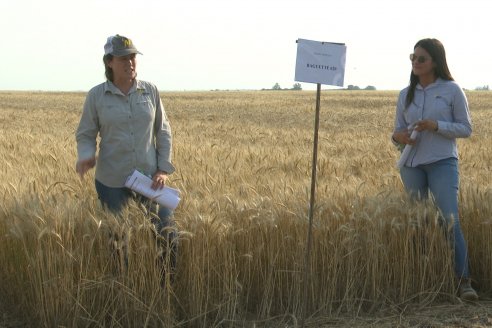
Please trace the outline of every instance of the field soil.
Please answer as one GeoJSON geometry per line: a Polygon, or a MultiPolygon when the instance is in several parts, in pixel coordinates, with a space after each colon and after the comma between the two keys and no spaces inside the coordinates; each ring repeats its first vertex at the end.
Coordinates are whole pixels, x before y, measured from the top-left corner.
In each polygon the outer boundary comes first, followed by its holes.
{"type": "MultiPolygon", "coordinates": [[[[422,308],[414,305],[406,308],[376,313],[372,316],[356,317],[340,317],[323,320],[323,318],[317,318],[314,322],[307,320],[306,327],[347,327],[407,327],[430,328],[473,328],[492,327],[492,298],[482,296],[479,302],[473,303],[463,303],[458,300],[453,305],[452,303],[422,308]]],[[[0,328],[26,328],[30,326],[21,320],[21,318],[17,318],[9,312],[5,300],[0,300],[0,328]]],[[[285,324],[279,324],[279,327],[298,327],[295,323],[289,326],[285,326],[285,324]]],[[[262,327],[256,323],[249,324],[245,327],[262,327]]]]}

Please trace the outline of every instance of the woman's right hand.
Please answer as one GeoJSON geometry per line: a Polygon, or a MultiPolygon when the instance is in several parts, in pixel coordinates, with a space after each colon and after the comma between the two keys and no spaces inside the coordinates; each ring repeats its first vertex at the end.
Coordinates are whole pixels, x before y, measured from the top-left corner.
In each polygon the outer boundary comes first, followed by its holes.
{"type": "Polygon", "coordinates": [[[81,179],[82,179],[84,175],[87,171],[95,166],[96,162],[96,158],[94,157],[91,158],[83,160],[79,160],[76,164],[76,171],[79,175],[81,179]]]}
{"type": "Polygon", "coordinates": [[[392,137],[394,141],[398,142],[396,143],[414,145],[416,142],[416,140],[410,138],[411,132],[412,131],[407,130],[403,130],[405,131],[394,132],[392,137]]]}

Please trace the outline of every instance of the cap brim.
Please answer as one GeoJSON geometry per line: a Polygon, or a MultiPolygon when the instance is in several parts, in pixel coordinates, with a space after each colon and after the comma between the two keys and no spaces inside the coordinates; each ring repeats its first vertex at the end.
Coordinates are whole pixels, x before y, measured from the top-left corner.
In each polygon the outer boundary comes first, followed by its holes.
{"type": "Polygon", "coordinates": [[[142,53],[135,49],[123,49],[125,50],[113,51],[112,55],[116,57],[120,57],[132,54],[138,54],[142,55],[142,53]]]}

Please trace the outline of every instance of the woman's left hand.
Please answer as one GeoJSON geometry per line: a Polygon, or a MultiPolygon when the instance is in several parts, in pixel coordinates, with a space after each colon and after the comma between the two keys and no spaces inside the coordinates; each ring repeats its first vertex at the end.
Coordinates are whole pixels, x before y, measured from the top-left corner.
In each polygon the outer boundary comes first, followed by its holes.
{"type": "Polygon", "coordinates": [[[434,132],[438,130],[438,125],[437,121],[426,119],[428,120],[421,120],[417,122],[416,123],[414,128],[415,130],[420,132],[425,130],[434,131],[434,132]]]}
{"type": "Polygon", "coordinates": [[[152,183],[151,188],[155,190],[160,189],[161,189],[165,186],[168,176],[168,175],[166,172],[158,170],[154,175],[152,179],[152,183]]]}

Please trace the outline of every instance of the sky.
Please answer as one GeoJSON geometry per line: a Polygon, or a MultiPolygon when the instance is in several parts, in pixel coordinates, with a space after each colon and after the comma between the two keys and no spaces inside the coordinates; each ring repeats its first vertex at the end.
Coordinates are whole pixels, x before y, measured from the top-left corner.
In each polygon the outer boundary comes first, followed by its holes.
{"type": "MultiPolygon", "coordinates": [[[[439,39],[444,45],[450,70],[454,78],[463,88],[470,89],[492,84],[492,0],[224,0],[0,0],[1,53],[0,58],[0,90],[81,91],[86,91],[105,80],[102,60],[104,43],[109,35],[119,34],[129,37],[143,55],[137,57],[138,78],[153,82],[162,91],[223,90],[244,90],[270,88],[277,83],[283,88],[291,88],[294,83],[298,39],[343,43],[347,45],[344,86],[355,85],[364,88],[370,85],[380,90],[400,90],[408,85],[411,66],[409,55],[418,40],[429,37],[439,39]]],[[[301,83],[303,90],[316,89],[313,83],[301,83]]]]}

